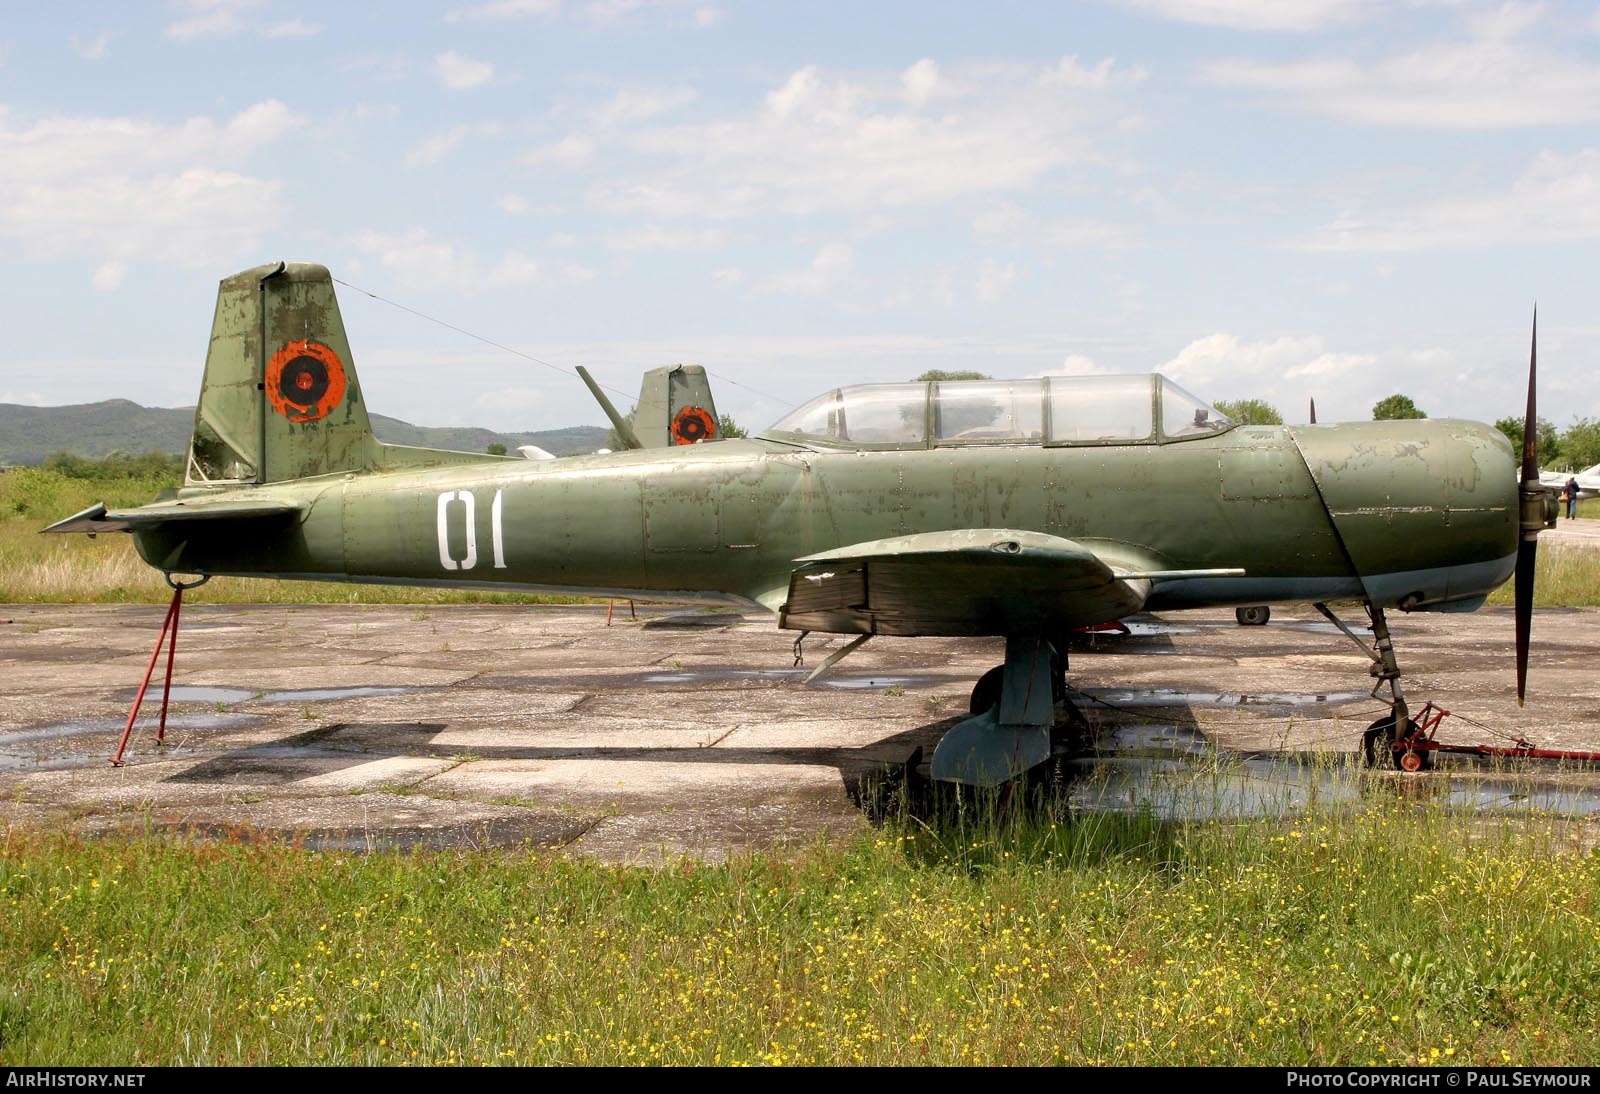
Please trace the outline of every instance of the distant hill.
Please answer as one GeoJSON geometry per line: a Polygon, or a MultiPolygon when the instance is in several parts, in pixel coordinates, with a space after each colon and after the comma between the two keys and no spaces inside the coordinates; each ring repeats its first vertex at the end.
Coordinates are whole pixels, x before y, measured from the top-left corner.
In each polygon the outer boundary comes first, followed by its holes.
{"type": "MultiPolygon", "coordinates": [[[[194,420],[194,408],[146,408],[127,400],[116,399],[93,403],[52,407],[0,404],[0,464],[34,465],[60,451],[96,460],[117,451],[136,456],[152,451],[185,454],[194,420]]],[[[491,442],[504,444],[511,455],[519,445],[537,445],[558,456],[591,452],[604,445],[609,430],[595,426],[574,426],[561,429],[503,434],[481,428],[423,427],[380,415],[371,415],[374,431],[381,440],[395,444],[483,452],[491,442]]]]}

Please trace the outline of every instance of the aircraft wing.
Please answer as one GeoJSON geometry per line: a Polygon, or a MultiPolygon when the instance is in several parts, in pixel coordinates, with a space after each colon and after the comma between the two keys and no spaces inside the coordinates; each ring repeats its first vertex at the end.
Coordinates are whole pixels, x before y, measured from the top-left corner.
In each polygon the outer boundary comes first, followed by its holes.
{"type": "MultiPolygon", "coordinates": [[[[1021,633],[1042,628],[1063,629],[1111,620],[1139,611],[1149,594],[1153,578],[1201,576],[1201,571],[1140,571],[1076,542],[1038,532],[1003,529],[966,529],[918,534],[866,542],[799,558],[778,623],[784,628],[831,633],[964,636],[1021,633]]],[[[1235,574],[1243,571],[1203,571],[1204,575],[1235,574]]]]}
{"type": "Polygon", "coordinates": [[[137,530],[156,527],[163,524],[199,520],[253,520],[287,517],[300,511],[302,507],[293,503],[264,499],[237,499],[209,503],[205,498],[152,504],[128,510],[108,510],[102,502],[40,530],[49,533],[93,533],[137,530]]]}

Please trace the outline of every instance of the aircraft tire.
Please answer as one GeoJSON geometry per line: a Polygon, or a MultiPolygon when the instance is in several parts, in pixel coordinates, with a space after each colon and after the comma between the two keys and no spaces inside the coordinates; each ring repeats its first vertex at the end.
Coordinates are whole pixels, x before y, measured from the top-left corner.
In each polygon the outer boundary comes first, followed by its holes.
{"type": "Polygon", "coordinates": [[[1236,608],[1236,619],[1239,625],[1257,626],[1266,624],[1270,618],[1270,607],[1263,605],[1256,606],[1245,606],[1236,608]]]}
{"type": "MultiPolygon", "coordinates": [[[[1396,738],[1394,715],[1374,721],[1363,735],[1362,742],[1363,753],[1367,767],[1387,766],[1391,762],[1396,769],[1409,772],[1419,772],[1429,770],[1432,766],[1432,755],[1430,751],[1408,749],[1397,752],[1393,747],[1396,738]]],[[[1416,720],[1408,720],[1409,731],[1414,733],[1417,728],[1416,720]]]]}
{"type": "Polygon", "coordinates": [[[974,715],[980,714],[995,706],[1000,700],[1003,685],[1004,665],[993,668],[984,673],[973,687],[969,701],[969,712],[974,715]]]}

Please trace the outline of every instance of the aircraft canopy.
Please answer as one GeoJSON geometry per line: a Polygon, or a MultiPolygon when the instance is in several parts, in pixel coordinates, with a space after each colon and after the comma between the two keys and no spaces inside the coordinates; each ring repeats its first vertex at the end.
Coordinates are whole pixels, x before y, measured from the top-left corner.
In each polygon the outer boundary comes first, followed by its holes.
{"type": "Polygon", "coordinates": [[[1050,377],[1018,380],[942,381],[857,385],[835,389],[797,408],[760,435],[771,439],[852,449],[910,449],[980,445],[1086,445],[1158,443],[1217,433],[1236,424],[1160,374],[1050,377]]]}

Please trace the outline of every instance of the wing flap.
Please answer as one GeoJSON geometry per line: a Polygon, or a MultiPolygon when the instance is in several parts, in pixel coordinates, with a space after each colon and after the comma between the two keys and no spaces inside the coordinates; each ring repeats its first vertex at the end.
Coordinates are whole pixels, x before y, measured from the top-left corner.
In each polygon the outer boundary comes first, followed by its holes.
{"type": "Polygon", "coordinates": [[[127,510],[108,510],[104,503],[99,503],[40,530],[46,533],[91,533],[141,530],[168,524],[204,520],[259,520],[271,518],[287,518],[301,511],[302,505],[279,500],[259,499],[238,499],[227,501],[211,501],[195,499],[157,503],[127,510]]]}
{"type": "Polygon", "coordinates": [[[1001,635],[1046,627],[1067,628],[1115,619],[1141,608],[1151,585],[1147,576],[1131,573],[1079,543],[1042,533],[1007,529],[963,529],[870,541],[801,558],[791,575],[788,599],[779,618],[781,627],[825,632],[903,635],[1001,635]]]}

